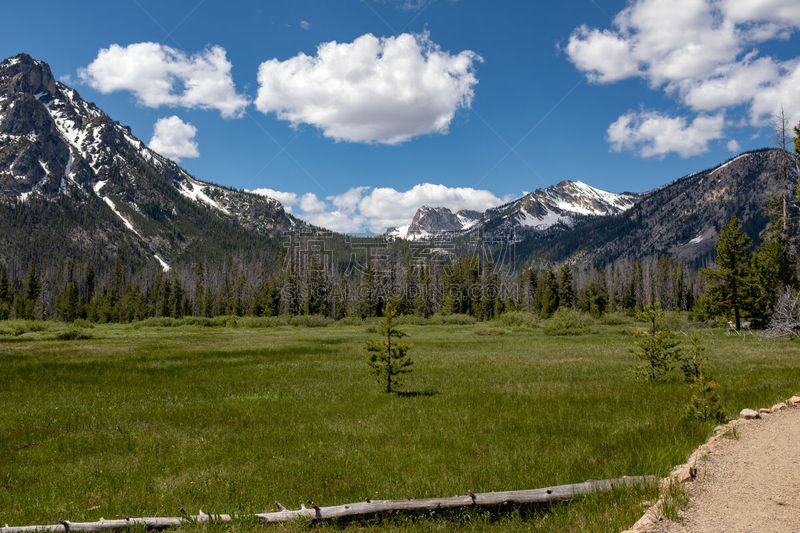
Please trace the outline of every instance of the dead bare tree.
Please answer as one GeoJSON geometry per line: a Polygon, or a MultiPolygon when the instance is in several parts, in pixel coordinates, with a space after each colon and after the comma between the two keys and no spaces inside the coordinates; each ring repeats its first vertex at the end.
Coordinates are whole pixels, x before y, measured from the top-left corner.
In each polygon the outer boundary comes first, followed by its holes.
{"type": "Polygon", "coordinates": [[[795,294],[790,287],[782,287],[779,291],[779,297],[774,309],[772,317],[768,326],[762,333],[763,337],[771,338],[786,337],[793,337],[800,334],[800,295],[795,294]]]}
{"type": "Polygon", "coordinates": [[[783,241],[787,243],[788,231],[788,221],[787,198],[788,182],[789,166],[791,155],[788,149],[789,130],[789,126],[783,106],[781,106],[780,114],[775,116],[773,127],[776,145],[779,150],[781,167],[781,176],[783,181],[782,200],[782,233],[783,241]]]}

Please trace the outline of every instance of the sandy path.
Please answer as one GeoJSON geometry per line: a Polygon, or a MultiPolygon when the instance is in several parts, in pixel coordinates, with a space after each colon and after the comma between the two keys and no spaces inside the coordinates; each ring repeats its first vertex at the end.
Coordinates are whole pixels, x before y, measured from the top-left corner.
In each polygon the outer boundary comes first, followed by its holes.
{"type": "Polygon", "coordinates": [[[735,428],[739,438],[722,438],[716,441],[707,454],[697,461],[697,480],[686,484],[690,498],[688,506],[682,514],[683,523],[661,522],[651,530],[663,532],[724,532],[783,533],[800,532],[800,408],[791,408],[766,415],[761,419],[744,422],[735,428]]]}

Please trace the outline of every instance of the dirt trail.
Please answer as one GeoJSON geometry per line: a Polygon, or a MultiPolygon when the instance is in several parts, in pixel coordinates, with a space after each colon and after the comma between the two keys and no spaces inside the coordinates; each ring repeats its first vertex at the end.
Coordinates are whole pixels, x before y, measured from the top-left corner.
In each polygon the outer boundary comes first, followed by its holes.
{"type": "Polygon", "coordinates": [[[721,438],[714,443],[707,454],[699,458],[697,464],[697,477],[694,482],[686,483],[690,503],[682,513],[683,523],[663,522],[655,524],[650,531],[676,533],[681,532],[722,532],[785,533],[800,532],[800,408],[795,407],[763,415],[762,419],[748,421],[735,427],[739,438],[721,438]]]}

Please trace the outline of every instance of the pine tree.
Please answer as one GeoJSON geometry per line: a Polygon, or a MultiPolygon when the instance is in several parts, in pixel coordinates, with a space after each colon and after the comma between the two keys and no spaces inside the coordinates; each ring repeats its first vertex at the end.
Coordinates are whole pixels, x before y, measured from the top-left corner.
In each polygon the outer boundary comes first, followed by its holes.
{"type": "Polygon", "coordinates": [[[575,296],[573,284],[573,275],[570,267],[568,264],[564,264],[560,271],[558,293],[559,303],[560,307],[574,307],[575,303],[575,296]]]}
{"type": "MultiPolygon", "coordinates": [[[[797,283],[797,260],[790,251],[786,232],[783,225],[781,197],[776,197],[769,202],[766,213],[770,221],[762,236],[763,240],[761,244],[752,256],[749,277],[747,281],[747,302],[757,326],[762,326],[768,322],[770,313],[777,301],[780,286],[791,287],[797,283]]],[[[789,230],[793,229],[793,224],[787,222],[789,230]]]]}
{"type": "Polygon", "coordinates": [[[8,276],[4,267],[0,264],[0,304],[6,303],[10,301],[10,284],[8,276]]]}
{"type": "Polygon", "coordinates": [[[752,247],[752,241],[743,231],[738,219],[734,216],[730,222],[722,228],[716,248],[717,254],[716,263],[718,267],[711,269],[704,269],[702,272],[709,282],[709,286],[718,290],[707,292],[708,296],[722,298],[716,307],[733,313],[736,330],[741,329],[742,312],[746,302],[748,277],[750,273],[750,251],[752,247]]]}
{"type": "Polygon", "coordinates": [[[559,305],[558,296],[558,284],[555,276],[552,270],[548,270],[541,276],[538,279],[536,291],[533,300],[533,310],[537,312],[542,318],[549,318],[557,310],[559,305]]]}
{"type": "MultiPolygon", "coordinates": [[[[690,418],[694,418],[704,421],[710,421],[723,422],[725,419],[724,413],[722,409],[718,386],[713,380],[705,371],[704,362],[701,361],[692,369],[693,377],[691,381],[693,393],[686,411],[686,415],[690,418]]],[[[695,347],[699,346],[699,340],[696,340],[695,347]]]]}
{"type": "Polygon", "coordinates": [[[364,345],[369,354],[368,363],[379,382],[385,385],[387,394],[393,392],[395,388],[401,385],[398,376],[412,372],[411,366],[413,362],[408,357],[409,345],[396,339],[404,337],[405,333],[396,328],[392,322],[396,312],[394,304],[390,303],[385,306],[384,317],[379,326],[378,333],[383,340],[368,340],[364,345]]]}
{"type": "Polygon", "coordinates": [[[680,356],[679,343],[675,336],[664,324],[664,313],[659,302],[655,301],[647,304],[638,314],[638,319],[648,324],[648,330],[639,330],[634,333],[640,339],[636,341],[637,348],[631,352],[645,363],[641,370],[643,375],[650,381],[655,381],[661,379],[669,372],[672,362],[680,356]]]}

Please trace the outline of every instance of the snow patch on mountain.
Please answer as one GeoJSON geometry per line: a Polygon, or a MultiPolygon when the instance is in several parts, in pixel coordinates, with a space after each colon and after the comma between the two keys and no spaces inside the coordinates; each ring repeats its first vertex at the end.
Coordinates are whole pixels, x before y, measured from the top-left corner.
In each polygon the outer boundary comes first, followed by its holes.
{"type": "Polygon", "coordinates": [[[165,262],[158,254],[154,254],[154,258],[158,261],[162,268],[164,272],[169,272],[171,269],[170,265],[165,262]]]}
{"type": "Polygon", "coordinates": [[[122,221],[127,228],[141,238],[141,234],[137,231],[129,220],[119,211],[117,207],[111,199],[107,196],[103,196],[102,199],[110,208],[122,221]]]}
{"type": "Polygon", "coordinates": [[[189,178],[185,178],[185,181],[181,182],[178,188],[178,192],[184,196],[193,200],[194,201],[200,201],[226,214],[231,214],[228,210],[219,204],[205,193],[203,184],[195,180],[189,178]]]}

